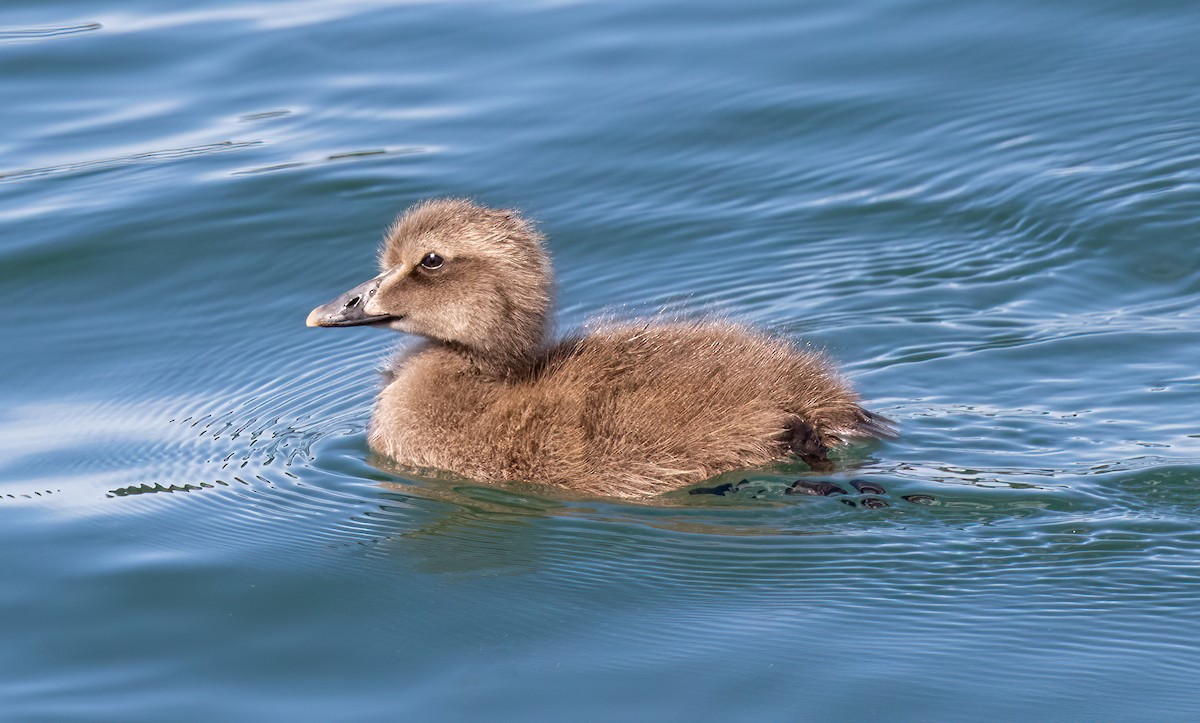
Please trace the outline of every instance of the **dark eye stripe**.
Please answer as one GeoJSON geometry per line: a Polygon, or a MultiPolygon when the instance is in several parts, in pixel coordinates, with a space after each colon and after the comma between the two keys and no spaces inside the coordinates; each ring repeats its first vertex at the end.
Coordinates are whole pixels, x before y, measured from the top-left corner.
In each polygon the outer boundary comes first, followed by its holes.
{"type": "Polygon", "coordinates": [[[432,270],[440,268],[443,264],[444,260],[440,255],[430,252],[421,260],[420,264],[423,268],[432,270]]]}

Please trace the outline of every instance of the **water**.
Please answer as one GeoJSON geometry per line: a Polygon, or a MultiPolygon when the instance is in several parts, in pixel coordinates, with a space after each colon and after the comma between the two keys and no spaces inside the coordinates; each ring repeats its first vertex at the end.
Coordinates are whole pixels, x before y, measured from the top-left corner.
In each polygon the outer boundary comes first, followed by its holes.
{"type": "Polygon", "coordinates": [[[325,719],[1197,720],[1200,661],[1200,244],[1200,9],[1187,2],[622,2],[588,3],[195,2],[187,9],[142,1],[10,0],[0,12],[0,400],[0,620],[0,710],[6,720],[325,719]],[[801,465],[744,474],[753,484],[732,497],[676,496],[647,505],[552,497],[446,479],[408,479],[369,455],[364,436],[378,363],[395,339],[377,330],[313,331],[302,324],[309,309],[370,275],[376,241],[394,213],[420,198],[453,194],[526,209],[549,234],[561,281],[563,327],[605,311],[714,310],[822,345],[842,361],[872,407],[900,421],[900,440],[850,449],[830,481],[869,480],[887,488],[881,510],[781,494],[791,480],[814,477],[801,465]]]}

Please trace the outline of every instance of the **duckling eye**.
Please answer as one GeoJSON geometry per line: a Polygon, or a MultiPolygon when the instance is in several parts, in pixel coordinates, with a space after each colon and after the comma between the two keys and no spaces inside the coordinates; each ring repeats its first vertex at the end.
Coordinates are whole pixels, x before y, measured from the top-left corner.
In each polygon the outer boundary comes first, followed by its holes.
{"type": "Polygon", "coordinates": [[[443,264],[444,260],[440,255],[430,252],[421,260],[420,264],[424,269],[432,270],[440,268],[443,264]]]}

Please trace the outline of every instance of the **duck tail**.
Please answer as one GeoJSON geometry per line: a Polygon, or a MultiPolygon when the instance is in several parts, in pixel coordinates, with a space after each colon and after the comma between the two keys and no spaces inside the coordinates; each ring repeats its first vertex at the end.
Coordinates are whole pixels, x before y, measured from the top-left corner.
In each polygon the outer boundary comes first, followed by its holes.
{"type": "Polygon", "coordinates": [[[853,436],[866,437],[878,439],[894,439],[898,437],[897,424],[892,420],[884,416],[859,407],[858,416],[852,429],[853,436]]]}

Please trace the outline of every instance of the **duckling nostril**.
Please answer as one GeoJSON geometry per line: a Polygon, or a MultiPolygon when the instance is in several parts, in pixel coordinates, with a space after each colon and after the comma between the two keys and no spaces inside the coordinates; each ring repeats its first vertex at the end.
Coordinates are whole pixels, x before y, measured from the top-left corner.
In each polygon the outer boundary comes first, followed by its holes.
{"type": "Polygon", "coordinates": [[[350,309],[356,307],[361,301],[361,296],[355,296],[346,302],[344,309],[350,309]]]}

